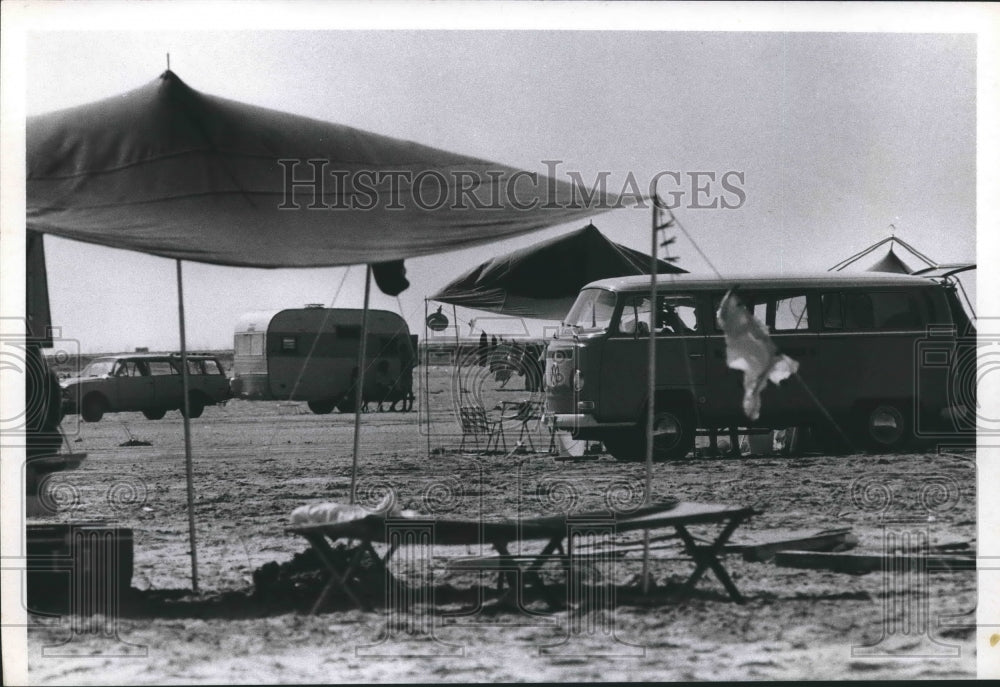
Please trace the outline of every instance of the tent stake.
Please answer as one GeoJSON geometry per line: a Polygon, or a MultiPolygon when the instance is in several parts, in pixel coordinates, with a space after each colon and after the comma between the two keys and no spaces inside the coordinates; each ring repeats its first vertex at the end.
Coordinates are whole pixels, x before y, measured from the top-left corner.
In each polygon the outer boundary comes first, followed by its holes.
{"type": "Polygon", "coordinates": [[[372,272],[370,264],[366,266],[364,301],[361,328],[361,336],[358,354],[358,371],[355,392],[355,412],[353,449],[350,496],[350,504],[355,504],[355,496],[358,462],[360,431],[360,423],[363,399],[364,369],[366,354],[367,328],[369,309],[371,276],[372,272]]]}
{"type": "Polygon", "coordinates": [[[176,268],[179,317],[181,363],[182,370],[183,420],[187,493],[187,505],[189,525],[189,538],[191,559],[192,589],[195,594],[199,592],[194,509],[194,491],[192,453],[190,431],[190,419],[189,380],[187,362],[185,322],[182,271],[182,260],[176,259],[176,268]]]}

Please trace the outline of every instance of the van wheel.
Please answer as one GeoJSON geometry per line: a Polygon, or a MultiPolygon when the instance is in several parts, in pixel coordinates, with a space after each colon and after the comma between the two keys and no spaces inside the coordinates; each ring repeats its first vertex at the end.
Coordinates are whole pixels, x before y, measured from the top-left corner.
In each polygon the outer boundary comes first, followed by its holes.
{"type": "Polygon", "coordinates": [[[322,415],[331,413],[336,405],[336,402],[331,400],[325,400],[321,401],[309,401],[307,404],[310,410],[315,414],[322,415]]]}
{"type": "Polygon", "coordinates": [[[683,458],[694,448],[695,429],[694,422],[690,414],[671,407],[655,411],[653,422],[653,460],[662,460],[683,458]]]}
{"type": "MultiPolygon", "coordinates": [[[[204,398],[199,394],[189,394],[189,411],[188,415],[189,419],[194,419],[199,417],[202,415],[205,405],[204,398]]],[[[182,416],[184,415],[184,407],[183,406],[179,409],[182,416]]]]}
{"type": "Polygon", "coordinates": [[[145,417],[150,420],[160,420],[165,416],[166,410],[161,408],[159,409],[151,409],[143,410],[142,412],[145,417]]]}
{"type": "MultiPolygon", "coordinates": [[[[689,414],[677,409],[666,408],[656,411],[654,416],[653,457],[655,461],[684,458],[694,447],[695,425],[689,414]]],[[[645,460],[646,452],[646,436],[644,424],[632,429],[603,435],[602,440],[609,453],[621,462],[635,462],[645,460]]]]}
{"type": "Polygon", "coordinates": [[[864,446],[871,450],[881,452],[888,452],[898,450],[906,444],[909,438],[910,429],[906,420],[906,415],[898,402],[886,401],[870,405],[864,408],[858,413],[857,424],[857,430],[858,438],[864,446]]]}
{"type": "Polygon", "coordinates": [[[635,462],[645,458],[645,450],[644,435],[638,430],[621,430],[613,432],[608,432],[601,435],[600,439],[608,453],[612,455],[618,462],[635,462]]]}
{"type": "Polygon", "coordinates": [[[108,410],[108,404],[106,399],[99,394],[91,394],[84,398],[81,407],[81,416],[85,422],[98,422],[108,410]]]}

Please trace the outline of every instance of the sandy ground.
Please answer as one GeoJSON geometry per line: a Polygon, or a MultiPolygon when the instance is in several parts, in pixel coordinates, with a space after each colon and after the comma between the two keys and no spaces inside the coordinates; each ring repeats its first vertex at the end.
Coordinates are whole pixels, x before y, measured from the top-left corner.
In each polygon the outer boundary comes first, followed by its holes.
{"type": "MultiPolygon", "coordinates": [[[[667,593],[691,568],[674,547],[654,548],[652,570],[658,589],[643,598],[634,583],[642,562],[635,551],[603,570],[592,588],[606,590],[595,610],[544,612],[544,604],[527,603],[525,612],[494,607],[492,581],[446,574],[441,556],[477,553],[478,549],[399,553],[390,564],[394,575],[434,596],[409,613],[367,614],[342,603],[317,616],[306,613],[317,588],[302,586],[297,595],[261,597],[253,573],[269,562],[287,565],[309,545],[286,531],[291,510],[305,503],[349,500],[353,415],[313,415],[301,403],[233,401],[192,421],[200,595],[191,594],[182,422],[176,411],[157,422],[129,412],[77,427],[75,415],[64,422],[73,450],[89,454],[80,469],[53,477],[61,509],[50,521],[108,520],[135,531],[135,572],[118,617],[34,617],[29,631],[29,671],[35,684],[561,681],[595,680],[868,679],[975,676],[976,581],[974,572],[852,575],[777,567],[728,555],[724,561],[748,603],[729,602],[718,580],[706,575],[693,595],[667,593]]],[[[763,512],[735,532],[733,543],[765,541],[849,526],[860,541],[856,552],[880,553],[886,535],[938,544],[976,540],[974,453],[939,454],[701,458],[655,465],[654,496],[755,507],[763,512]]],[[[612,506],[626,508],[641,500],[644,465],[619,463],[609,456],[564,462],[544,453],[475,455],[456,452],[461,436],[447,410],[458,390],[445,367],[430,369],[430,425],[425,410],[409,413],[371,413],[363,415],[358,490],[360,504],[374,504],[392,486],[402,505],[435,515],[494,518],[563,513],[612,506]]],[[[486,404],[529,397],[518,377],[483,394],[486,404]]],[[[549,439],[538,430],[533,443],[543,451],[549,439]]],[[[510,446],[519,431],[507,429],[510,446]]]]}

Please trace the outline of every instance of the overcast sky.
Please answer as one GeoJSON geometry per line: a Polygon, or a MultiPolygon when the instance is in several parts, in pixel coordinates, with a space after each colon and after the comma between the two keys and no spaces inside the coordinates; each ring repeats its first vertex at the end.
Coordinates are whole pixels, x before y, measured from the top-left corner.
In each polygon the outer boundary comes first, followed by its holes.
{"type": "MultiPolygon", "coordinates": [[[[192,88],[210,94],[340,123],[541,172],[547,159],[590,180],[607,170],[610,190],[617,190],[630,172],[643,186],[659,172],[678,172],[682,184],[663,177],[659,190],[680,192],[676,214],[711,264],[682,236],[671,250],[689,272],[820,271],[888,235],[893,224],[897,235],[941,262],[976,260],[976,38],[969,34],[490,31],[241,31],[225,32],[34,32],[28,36],[26,58],[27,113],[36,114],[92,101],[145,85],[164,71],[168,52],[172,70],[192,88]],[[691,172],[713,172],[717,178],[700,197],[692,194],[691,172]],[[725,190],[718,181],[729,172],[729,180],[741,193],[725,190]],[[697,208],[715,201],[735,207],[697,208]]],[[[47,237],[46,246],[53,321],[85,351],[127,351],[139,346],[176,350],[178,343],[174,261],[47,237]]],[[[191,349],[230,348],[236,319],[243,311],[331,302],[345,268],[294,270],[239,269],[184,263],[188,343],[191,349]]],[[[413,331],[423,335],[424,297],[487,258],[584,225],[585,221],[474,249],[406,261],[411,286],[398,301],[413,331]]],[[[613,240],[648,252],[649,211],[628,209],[593,216],[593,223],[613,240]]],[[[354,267],[335,305],[360,307],[364,269],[354,267]]],[[[513,332],[512,325],[489,324],[489,314],[458,310],[464,336],[472,316],[489,330],[513,332]]],[[[376,294],[372,307],[400,310],[397,300],[376,294]]]]}

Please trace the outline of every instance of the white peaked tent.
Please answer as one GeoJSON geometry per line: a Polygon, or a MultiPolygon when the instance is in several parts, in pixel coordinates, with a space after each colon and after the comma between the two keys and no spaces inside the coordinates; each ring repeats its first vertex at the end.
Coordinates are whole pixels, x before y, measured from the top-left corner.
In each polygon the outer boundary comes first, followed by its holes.
{"type": "MultiPolygon", "coordinates": [[[[266,268],[328,266],[381,263],[472,246],[567,222],[612,208],[617,199],[604,193],[579,203],[569,184],[487,161],[293,114],[276,111],[199,93],[168,70],[146,86],[105,100],[31,118],[27,121],[27,230],[34,232],[172,258],[177,261],[181,351],[185,355],[182,261],[266,268]]],[[[189,425],[185,418],[185,434],[193,587],[197,591],[189,425]]]]}

